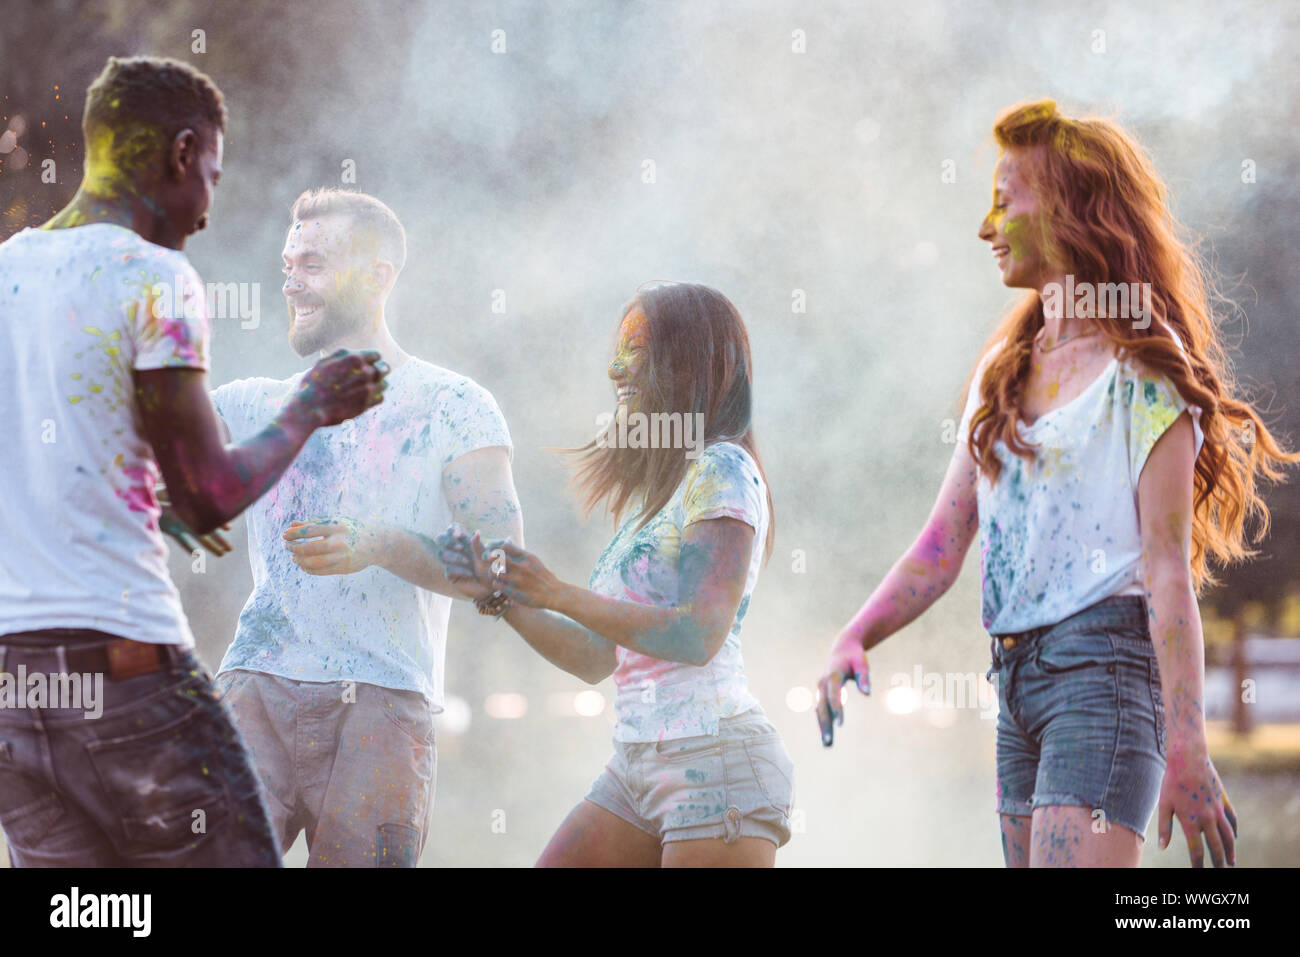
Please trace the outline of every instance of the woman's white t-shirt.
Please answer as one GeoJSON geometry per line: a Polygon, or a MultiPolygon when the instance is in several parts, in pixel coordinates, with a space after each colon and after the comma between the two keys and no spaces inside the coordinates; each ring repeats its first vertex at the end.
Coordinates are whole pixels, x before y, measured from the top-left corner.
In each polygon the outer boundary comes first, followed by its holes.
{"type": "MultiPolygon", "coordinates": [[[[1032,464],[1009,452],[1000,439],[992,446],[1004,469],[994,486],[981,471],[977,490],[981,548],[983,626],[991,635],[1013,633],[1056,623],[1114,594],[1144,595],[1137,489],[1141,471],[1155,442],[1185,409],[1191,413],[1198,456],[1205,440],[1199,421],[1202,409],[1186,402],[1168,377],[1140,366],[1131,356],[1113,357],[1103,372],[1077,398],[1037,418],[1031,426],[1019,423],[1021,439],[1039,446],[1032,464]]],[[[980,405],[980,382],[985,368],[1000,346],[1000,342],[982,359],[970,388],[957,439],[965,445],[972,417],[980,405]]]]}
{"type": "Polygon", "coordinates": [[[678,604],[678,559],[683,533],[693,523],[726,516],[749,524],[755,531],[743,597],[723,646],[704,667],[653,658],[619,646],[614,680],[617,686],[615,740],[621,742],[644,742],[718,733],[719,719],[740,714],[757,706],[744,678],[739,633],[759,574],[769,521],[766,486],[753,458],[738,445],[724,441],[708,446],[689,469],[668,503],[642,529],[636,530],[639,518],[628,518],[603,552],[588,583],[593,592],[621,600],[669,607],[678,604]]]}

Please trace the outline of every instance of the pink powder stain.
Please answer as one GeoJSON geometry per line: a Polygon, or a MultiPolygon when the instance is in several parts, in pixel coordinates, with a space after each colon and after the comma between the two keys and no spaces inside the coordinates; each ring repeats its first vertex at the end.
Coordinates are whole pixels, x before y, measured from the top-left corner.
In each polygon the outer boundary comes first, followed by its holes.
{"type": "Polygon", "coordinates": [[[645,582],[649,580],[652,566],[651,555],[645,554],[625,566],[623,575],[626,597],[639,603],[648,604],[656,603],[648,596],[635,591],[630,587],[633,581],[645,582]]]}
{"type": "MultiPolygon", "coordinates": [[[[397,434],[381,432],[376,425],[366,438],[365,447],[368,460],[367,466],[373,469],[376,474],[383,475],[397,472],[400,456],[397,434]]],[[[370,424],[374,425],[376,420],[372,419],[370,424]]]]}
{"type": "MultiPolygon", "coordinates": [[[[176,345],[176,356],[180,361],[195,362],[198,358],[193,342],[187,332],[187,324],[182,320],[165,317],[150,320],[148,332],[152,335],[161,338],[170,338],[176,345]]],[[[153,311],[151,307],[150,311],[151,317],[153,311]]]]}
{"type": "Polygon", "coordinates": [[[621,690],[631,687],[635,690],[642,688],[647,680],[657,687],[664,684],[663,678],[682,666],[678,663],[651,657],[626,649],[620,656],[619,663],[612,677],[617,688],[621,690]]]}
{"type": "Polygon", "coordinates": [[[187,315],[195,316],[194,321],[203,327],[207,325],[206,315],[192,303],[198,291],[187,283],[184,293],[184,302],[176,304],[181,313],[182,318],[159,314],[158,298],[151,293],[147,298],[144,334],[154,340],[165,338],[171,339],[175,347],[175,356],[180,362],[195,363],[199,361],[196,342],[190,333],[188,323],[183,317],[187,315]]]}
{"type": "Polygon", "coordinates": [[[152,530],[157,529],[157,517],[160,510],[154,495],[155,477],[151,469],[145,466],[129,466],[122,469],[124,476],[133,483],[126,490],[118,489],[114,490],[118,497],[127,503],[129,510],[142,512],[148,515],[148,527],[152,530]]]}

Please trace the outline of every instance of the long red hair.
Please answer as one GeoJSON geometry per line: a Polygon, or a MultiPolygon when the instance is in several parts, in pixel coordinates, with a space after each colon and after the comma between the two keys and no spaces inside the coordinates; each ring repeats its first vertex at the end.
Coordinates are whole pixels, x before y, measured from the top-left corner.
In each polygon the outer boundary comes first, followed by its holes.
{"type": "MultiPolygon", "coordinates": [[[[1045,260],[1064,267],[1080,283],[1149,283],[1151,291],[1151,324],[1136,329],[1132,322],[1098,321],[1097,331],[1152,372],[1165,374],[1188,404],[1201,406],[1204,443],[1195,464],[1191,572],[1196,593],[1219,582],[1207,568],[1207,556],[1225,565],[1257,555],[1242,542],[1247,517],[1260,520],[1257,542],[1268,532],[1269,510],[1256,490],[1257,474],[1276,482],[1286,477],[1278,465],[1300,463],[1300,455],[1282,449],[1253,408],[1238,397],[1209,301],[1216,291],[1209,272],[1169,210],[1167,187],[1135,138],[1112,121],[1097,118],[1075,119],[1061,114],[1051,99],[1010,107],[998,117],[993,132],[1000,149],[1024,148],[1029,181],[1040,207],[1045,260]],[[1176,334],[1187,353],[1181,352],[1171,333],[1176,334]]],[[[969,444],[971,454],[991,483],[997,480],[1003,463],[990,450],[999,439],[1010,452],[1030,461],[1036,452],[1018,436],[1019,398],[1028,373],[1033,339],[1045,322],[1041,293],[1031,291],[1007,313],[985,345],[982,356],[1000,341],[1006,344],[989,363],[980,383],[981,405],[972,417],[969,444]]]]}

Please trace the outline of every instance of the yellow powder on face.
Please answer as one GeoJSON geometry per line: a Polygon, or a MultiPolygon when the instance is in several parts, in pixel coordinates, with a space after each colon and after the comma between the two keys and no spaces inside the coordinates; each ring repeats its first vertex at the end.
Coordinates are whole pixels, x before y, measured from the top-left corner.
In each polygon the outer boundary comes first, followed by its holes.
{"type": "Polygon", "coordinates": [[[335,273],[333,277],[334,293],[360,292],[362,286],[362,282],[365,274],[363,270],[355,266],[351,266],[335,273]]]}
{"type": "Polygon", "coordinates": [[[621,329],[622,337],[631,346],[645,345],[649,338],[649,321],[640,306],[633,306],[632,310],[624,318],[621,329]]]}
{"type": "Polygon", "coordinates": [[[635,353],[640,349],[647,347],[650,339],[648,319],[638,305],[634,307],[624,318],[620,326],[620,333],[615,355],[614,364],[635,375],[635,353]]]}

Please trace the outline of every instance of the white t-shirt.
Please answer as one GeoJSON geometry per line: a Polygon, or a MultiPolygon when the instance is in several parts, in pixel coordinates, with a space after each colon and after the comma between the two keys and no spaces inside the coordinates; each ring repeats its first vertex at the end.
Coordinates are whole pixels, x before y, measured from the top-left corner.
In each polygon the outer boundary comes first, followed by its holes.
{"type": "Polygon", "coordinates": [[[633,531],[639,519],[628,518],[599,558],[588,585],[594,592],[617,599],[661,606],[675,606],[678,601],[678,559],[683,532],[692,523],[725,516],[745,522],[756,529],[744,592],[728,636],[719,652],[704,666],[660,660],[617,646],[614,679],[617,687],[615,741],[642,742],[718,733],[719,720],[757,707],[744,676],[739,635],[760,570],[769,521],[766,487],[754,459],[737,444],[723,442],[708,446],[692,464],[668,503],[639,531],[633,531]]]}
{"type": "Polygon", "coordinates": [[[207,368],[208,326],[205,295],[198,275],[182,252],[150,243],[131,230],[109,223],[65,229],[25,229],[0,245],[0,414],[6,427],[8,452],[0,477],[0,633],[57,628],[93,629],[144,642],[193,646],[193,638],[167,570],[167,547],[158,525],[160,511],[153,493],[160,474],[135,406],[133,370],[207,368]]]}
{"type": "MultiPolygon", "coordinates": [[[[1141,471],[1155,442],[1186,408],[1191,410],[1198,456],[1204,442],[1199,406],[1189,406],[1166,375],[1142,369],[1132,357],[1114,357],[1103,371],[1077,398],[1037,418],[1031,427],[1019,422],[1021,438],[1039,445],[1033,464],[1013,455],[999,439],[992,448],[1004,467],[995,487],[980,473],[977,496],[981,538],[982,622],[989,634],[1014,633],[1058,622],[1111,595],[1144,595],[1137,488],[1141,471]]],[[[980,378],[1001,342],[982,359],[968,396],[957,440],[965,445],[971,419],[980,405],[980,378]]]]}
{"type": "MultiPolygon", "coordinates": [[[[338,517],[401,527],[433,538],[455,520],[441,484],[444,466],[475,449],[494,446],[512,447],[506,423],[493,397],[471,379],[413,357],[390,372],[383,402],[355,419],[315,431],[278,483],[246,511],[254,586],[239,619],[235,638],[219,670],[248,669],[308,682],[357,681],[388,688],[421,692],[438,712],[443,705],[445,641],[452,598],[416,586],[376,565],[349,575],[312,575],[297,568],[281,536],[291,522],[338,517]]],[[[305,371],[285,380],[250,378],[230,382],[213,391],[213,403],[238,443],[264,429],[299,385],[305,371]]]]}

